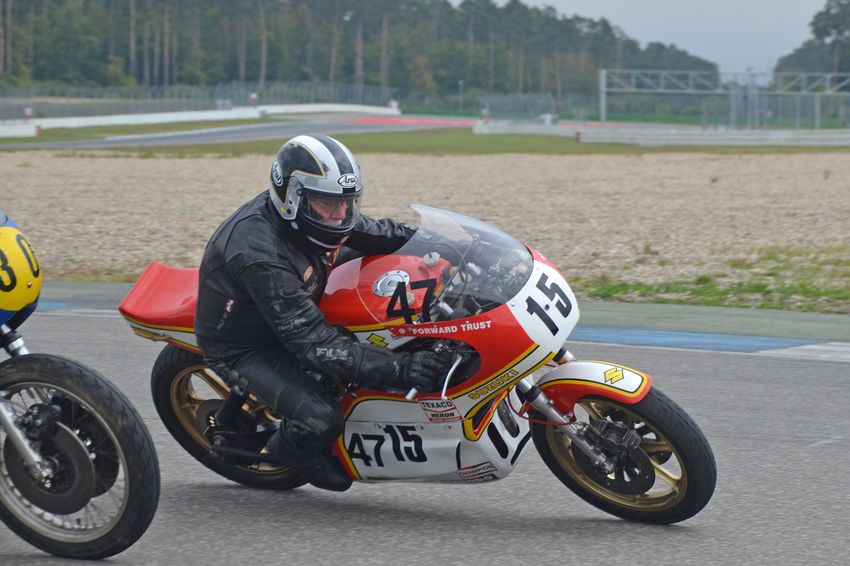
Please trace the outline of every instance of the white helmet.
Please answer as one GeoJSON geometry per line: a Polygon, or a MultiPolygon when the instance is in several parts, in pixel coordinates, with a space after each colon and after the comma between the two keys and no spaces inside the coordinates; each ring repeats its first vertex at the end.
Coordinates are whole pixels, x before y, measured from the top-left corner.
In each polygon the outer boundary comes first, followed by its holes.
{"type": "Polygon", "coordinates": [[[352,232],[358,215],[362,190],[359,165],[349,149],[337,140],[325,135],[300,135],[286,142],[278,152],[272,165],[271,176],[270,197],[283,220],[289,223],[292,229],[302,232],[307,239],[328,250],[339,248],[352,232]]]}

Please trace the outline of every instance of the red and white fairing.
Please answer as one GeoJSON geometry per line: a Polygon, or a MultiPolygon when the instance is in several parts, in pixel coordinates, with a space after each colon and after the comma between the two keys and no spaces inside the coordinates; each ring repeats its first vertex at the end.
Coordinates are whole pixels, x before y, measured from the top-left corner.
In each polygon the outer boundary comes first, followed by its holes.
{"type": "Polygon", "coordinates": [[[465,380],[450,387],[444,397],[438,392],[418,395],[413,402],[404,399],[405,392],[357,391],[342,400],[347,422],[345,432],[337,446],[338,453],[354,477],[365,480],[399,479],[468,482],[498,479],[509,473],[529,438],[527,421],[512,414],[504,400],[518,408],[521,404],[512,386],[554,360],[580,317],[573,292],[560,273],[545,258],[498,230],[459,215],[424,207],[414,207],[422,216],[420,237],[392,255],[367,257],[344,264],[333,271],[321,307],[332,324],[345,324],[361,341],[394,349],[414,339],[451,340],[471,345],[481,359],[477,370],[465,380]],[[438,298],[446,290],[455,304],[470,299],[483,306],[480,313],[457,317],[459,309],[440,322],[422,322],[429,278],[437,281],[433,288],[438,298]],[[472,263],[482,270],[490,269],[495,257],[511,285],[497,292],[469,281],[466,286],[454,278],[472,263]],[[392,273],[405,285],[387,297],[376,292],[378,281],[392,273]],[[451,239],[468,248],[462,260],[438,252],[439,242],[451,239]],[[404,293],[412,322],[393,315],[404,293]],[[463,291],[445,289],[453,283],[463,291]]]}
{"type": "MultiPolygon", "coordinates": [[[[413,239],[394,254],[357,258],[333,268],[320,307],[330,324],[347,327],[362,342],[392,349],[412,347],[417,340],[426,347],[439,339],[471,346],[478,361],[443,392],[418,394],[413,400],[405,399],[406,392],[355,390],[341,398],[346,428],[334,448],[351,477],[365,481],[402,480],[453,482],[479,482],[502,478],[510,472],[530,437],[528,422],[509,409],[522,406],[514,387],[521,379],[531,379],[548,393],[562,413],[568,413],[576,399],[588,394],[599,394],[632,403],[640,400],[648,391],[652,378],[635,370],[600,362],[571,362],[560,366],[555,363],[580,316],[576,299],[566,280],[545,257],[494,227],[464,216],[429,207],[413,206],[422,219],[413,239]]],[[[197,290],[197,270],[172,268],[153,262],[119,308],[134,330],[145,338],[170,342],[197,352],[192,328],[197,290]]]]}
{"type": "MultiPolygon", "coordinates": [[[[488,312],[445,322],[386,326],[389,333],[388,347],[394,347],[398,341],[416,337],[449,339],[467,343],[480,353],[482,359],[479,371],[464,382],[448,389],[444,400],[440,393],[420,394],[413,403],[404,400],[404,393],[360,392],[346,399],[345,408],[347,416],[343,444],[337,448],[347,463],[363,480],[402,479],[459,482],[478,482],[502,478],[509,473],[530,437],[527,421],[514,415],[505,402],[518,409],[522,404],[512,387],[516,382],[546,366],[560,350],[579,317],[573,293],[561,275],[541,258],[535,261],[528,281],[510,301],[488,312]],[[542,275],[564,290],[573,307],[565,317],[536,285],[542,275]],[[539,302],[557,325],[557,332],[553,333],[542,320],[527,311],[528,298],[539,302]],[[400,455],[390,446],[395,436],[399,438],[400,455]],[[399,431],[406,431],[413,441],[405,443],[399,431]],[[422,451],[416,452],[416,436],[421,437],[422,451]]],[[[359,339],[367,341],[377,333],[375,328],[355,332],[359,339]]]]}

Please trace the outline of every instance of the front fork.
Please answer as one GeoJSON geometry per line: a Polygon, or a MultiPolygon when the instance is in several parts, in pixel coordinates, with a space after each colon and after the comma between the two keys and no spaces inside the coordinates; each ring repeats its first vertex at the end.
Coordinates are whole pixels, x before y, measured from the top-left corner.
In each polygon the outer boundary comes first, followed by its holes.
{"type": "MultiPolygon", "coordinates": [[[[15,413],[9,405],[5,397],[5,392],[0,389],[0,428],[3,429],[25,463],[30,473],[35,479],[42,481],[50,478],[53,474],[52,465],[35,450],[23,431],[16,423],[15,413]]],[[[0,344],[10,356],[15,357],[29,353],[22,337],[4,323],[0,328],[0,344]]]]}
{"type": "Polygon", "coordinates": [[[589,458],[592,464],[607,475],[613,473],[616,467],[612,460],[586,440],[577,426],[573,424],[574,416],[571,411],[565,415],[559,412],[555,407],[553,402],[540,387],[522,379],[517,384],[517,388],[522,394],[522,399],[540,413],[548,420],[557,423],[556,430],[562,433],[589,458]]]}

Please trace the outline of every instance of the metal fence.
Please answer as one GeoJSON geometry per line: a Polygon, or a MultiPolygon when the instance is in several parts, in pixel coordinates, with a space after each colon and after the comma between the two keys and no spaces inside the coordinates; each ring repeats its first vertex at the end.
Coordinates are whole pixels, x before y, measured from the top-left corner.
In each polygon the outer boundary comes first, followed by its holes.
{"type": "Polygon", "coordinates": [[[544,118],[552,121],[550,117],[556,115],[556,108],[555,99],[549,94],[526,94],[522,95],[493,95],[480,97],[481,115],[490,119],[497,120],[539,121],[544,118]]]}
{"type": "Polygon", "coordinates": [[[600,121],[661,121],[695,125],[713,129],[813,129],[850,127],[850,74],[810,73],[726,73],[679,71],[604,70],[599,71],[598,113],[600,121]]]}
{"type": "Polygon", "coordinates": [[[646,128],[632,127],[607,130],[593,129],[586,129],[573,134],[580,143],[605,144],[627,144],[647,147],[670,146],[771,146],[815,147],[850,147],[850,130],[837,129],[827,130],[775,130],[771,129],[751,130],[697,130],[646,128]]]}
{"type": "Polygon", "coordinates": [[[232,107],[265,104],[336,103],[386,105],[394,96],[395,90],[387,87],[338,83],[274,82],[261,86],[256,83],[231,83],[212,86],[198,86],[178,85],[166,87],[76,87],[66,86],[26,88],[0,87],[0,120],[17,119],[28,117],[36,118],[125,114],[180,111],[223,109],[232,107]]]}

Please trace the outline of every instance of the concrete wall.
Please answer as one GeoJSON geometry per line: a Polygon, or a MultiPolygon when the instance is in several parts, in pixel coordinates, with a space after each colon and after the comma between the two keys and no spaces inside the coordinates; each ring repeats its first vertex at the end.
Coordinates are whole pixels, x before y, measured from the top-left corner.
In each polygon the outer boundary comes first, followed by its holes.
{"type": "Polygon", "coordinates": [[[672,128],[659,125],[607,128],[594,124],[581,125],[574,123],[570,124],[546,125],[518,122],[494,122],[484,123],[480,121],[473,127],[473,133],[482,135],[495,134],[515,134],[573,137],[581,143],[622,144],[645,146],[790,146],[841,147],[850,146],[850,130],[702,130],[698,128],[672,128]]]}
{"type": "Polygon", "coordinates": [[[94,126],[133,125],[163,123],[252,119],[258,119],[267,115],[315,113],[364,113],[374,115],[401,115],[400,109],[381,106],[342,104],[293,104],[291,105],[266,105],[254,107],[239,107],[223,110],[175,112],[169,112],[142,114],[125,114],[121,115],[34,119],[24,123],[20,121],[10,121],[0,122],[0,138],[11,137],[35,137],[37,126],[43,129],[60,128],[76,128],[94,126]]]}
{"type": "Polygon", "coordinates": [[[820,147],[850,147],[850,130],[767,130],[745,131],[671,131],[667,132],[657,131],[622,130],[600,131],[581,131],[580,138],[581,143],[590,143],[605,144],[609,143],[628,144],[648,147],[657,146],[797,146],[820,147]]]}
{"type": "Polygon", "coordinates": [[[37,134],[37,128],[36,124],[32,122],[16,121],[0,122],[0,138],[7,137],[35,137],[37,134]]]}

